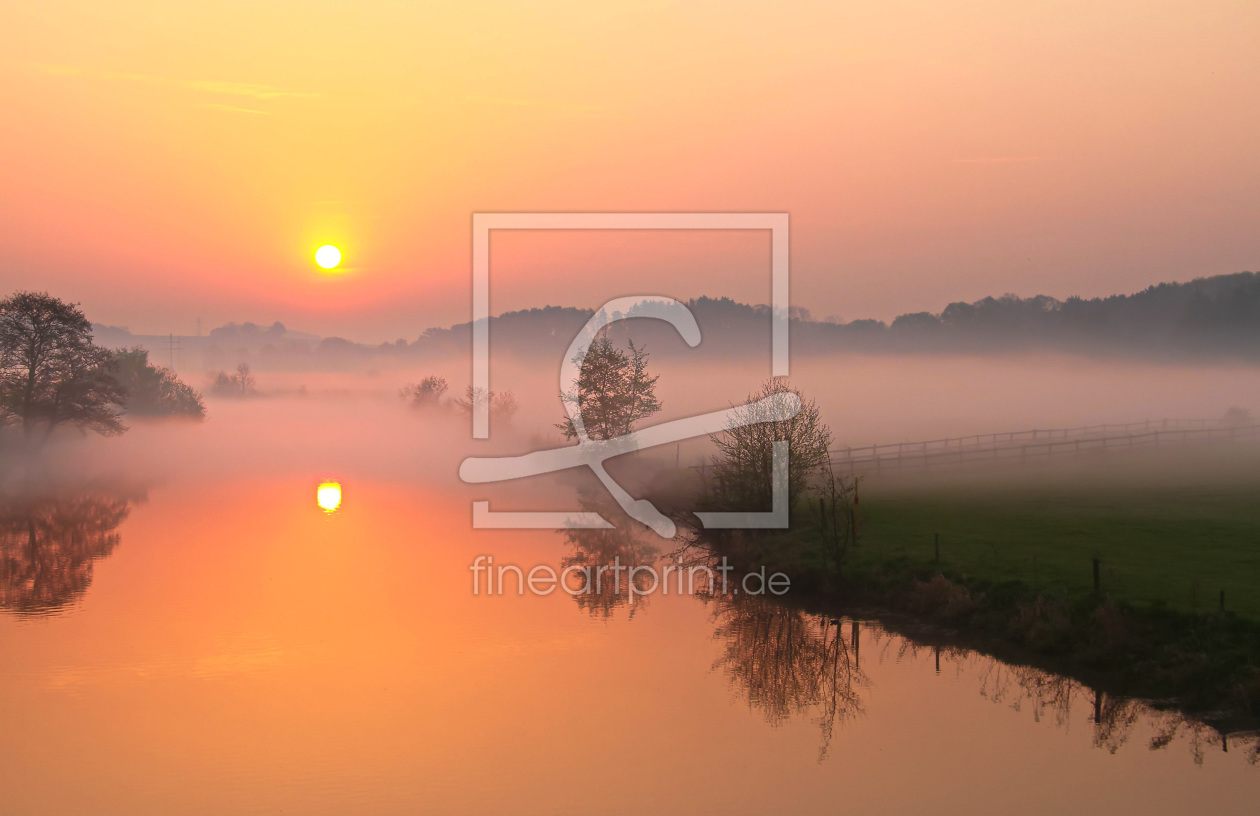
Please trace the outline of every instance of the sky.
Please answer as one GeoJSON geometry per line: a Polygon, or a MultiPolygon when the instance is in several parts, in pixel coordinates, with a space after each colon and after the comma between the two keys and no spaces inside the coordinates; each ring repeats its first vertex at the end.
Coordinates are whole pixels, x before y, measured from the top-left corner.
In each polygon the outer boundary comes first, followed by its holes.
{"type": "MultiPolygon", "coordinates": [[[[882,318],[1002,293],[1094,296],[1139,290],[1156,282],[1259,269],[1260,109],[1260,4],[1252,2],[835,2],[545,2],[513,3],[260,0],[205,3],[0,0],[0,293],[36,288],[81,303],[91,320],[147,333],[193,334],[228,321],[283,322],[290,328],[370,342],[416,337],[425,327],[468,320],[471,308],[471,214],[500,211],[767,211],[791,214],[792,302],[823,318],[882,318]],[[342,248],[344,265],[333,275],[316,267],[313,251],[326,242],[342,248]]],[[[492,311],[556,304],[590,306],[633,293],[768,300],[769,234],[496,234],[491,253],[492,311]]]]}

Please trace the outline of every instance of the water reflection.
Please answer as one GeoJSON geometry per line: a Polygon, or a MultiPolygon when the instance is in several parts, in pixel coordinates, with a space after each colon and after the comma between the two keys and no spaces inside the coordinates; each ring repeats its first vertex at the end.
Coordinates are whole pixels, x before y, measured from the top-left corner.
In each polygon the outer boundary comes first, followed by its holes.
{"type": "MultiPolygon", "coordinates": [[[[820,730],[819,762],[826,760],[837,729],[865,713],[864,698],[874,685],[861,661],[921,664],[934,675],[951,674],[972,678],[981,697],[1065,729],[1071,725],[1074,707],[1088,712],[1095,747],[1114,754],[1140,732],[1149,751],[1161,751],[1178,742],[1187,745],[1194,763],[1203,764],[1207,751],[1244,751],[1249,764],[1260,764],[1260,734],[1250,731],[1229,734],[1181,713],[1094,689],[1074,678],[1030,666],[1014,665],[974,650],[943,643],[924,643],[919,637],[937,638],[941,633],[911,637],[888,629],[879,621],[817,614],[764,595],[714,593],[712,587],[693,596],[711,607],[714,638],[721,642],[721,654],[712,668],[723,673],[736,693],[776,728],[800,717],[810,717],[820,730]]],[[[564,531],[574,551],[562,564],[584,566],[654,563],[660,555],[622,518],[620,529],[564,531]]],[[[580,608],[607,616],[618,606],[632,601],[641,605],[651,594],[637,598],[623,586],[619,594],[606,585],[602,593],[575,596],[580,608]]],[[[687,540],[667,556],[669,561],[685,566],[715,564],[714,555],[700,541],[687,540]]],[[[583,509],[609,514],[609,508],[584,500],[583,509]]]]}
{"type": "Polygon", "coordinates": [[[609,529],[570,529],[563,532],[572,550],[571,554],[561,560],[561,569],[578,568],[584,572],[569,572],[576,582],[572,595],[579,608],[593,616],[611,617],[616,609],[630,603],[630,617],[650,599],[651,579],[646,573],[633,571],[634,567],[655,565],[660,557],[660,550],[648,541],[643,532],[647,529],[629,520],[609,498],[584,491],[578,496],[582,511],[598,513],[604,517],[617,519],[617,527],[609,529]],[[583,580],[582,575],[590,576],[590,580],[583,580]],[[631,574],[633,583],[626,579],[631,574]],[[598,574],[602,580],[593,580],[598,574]]]}
{"type": "Polygon", "coordinates": [[[847,637],[839,620],[807,614],[756,595],[720,595],[712,597],[715,637],[724,642],[723,653],[713,666],[726,674],[732,685],[752,706],[760,710],[771,725],[781,725],[800,712],[814,712],[823,737],[818,760],[825,760],[836,726],[863,713],[862,693],[871,683],[859,666],[859,623],[851,620],[847,637]]]}
{"type": "Polygon", "coordinates": [[[121,541],[116,529],[128,515],[132,504],[144,499],[144,491],[91,485],[50,489],[20,489],[0,492],[0,608],[22,616],[39,616],[55,614],[84,594],[93,579],[93,562],[112,553],[121,541]]]}
{"type": "Polygon", "coordinates": [[[1089,687],[1071,678],[1033,667],[1009,665],[993,658],[972,653],[962,653],[961,660],[980,663],[981,694],[997,703],[1009,705],[1016,712],[1030,706],[1035,720],[1040,721],[1049,713],[1056,725],[1067,727],[1074,706],[1086,706],[1091,713],[1094,746],[1115,754],[1139,728],[1150,734],[1146,747],[1152,751],[1165,749],[1181,738],[1186,743],[1195,764],[1202,765],[1207,751],[1213,748],[1227,753],[1232,739],[1235,749],[1245,751],[1249,764],[1260,764],[1260,740],[1255,733],[1247,732],[1230,736],[1201,721],[1190,718],[1176,711],[1158,709],[1142,701],[1109,694],[1089,687]]]}

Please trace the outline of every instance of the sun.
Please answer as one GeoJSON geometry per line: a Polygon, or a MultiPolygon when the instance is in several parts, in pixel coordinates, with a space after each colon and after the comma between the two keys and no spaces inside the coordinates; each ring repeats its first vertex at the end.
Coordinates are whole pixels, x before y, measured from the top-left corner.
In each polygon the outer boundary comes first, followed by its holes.
{"type": "Polygon", "coordinates": [[[334,482],[324,482],[319,485],[317,489],[317,503],[319,507],[327,513],[332,513],[337,511],[340,507],[342,500],[342,489],[340,483],[334,482]]]}
{"type": "Polygon", "coordinates": [[[324,245],[319,248],[315,254],[316,263],[322,268],[328,270],[334,269],[340,264],[342,256],[340,250],[336,247],[332,245],[324,245]]]}

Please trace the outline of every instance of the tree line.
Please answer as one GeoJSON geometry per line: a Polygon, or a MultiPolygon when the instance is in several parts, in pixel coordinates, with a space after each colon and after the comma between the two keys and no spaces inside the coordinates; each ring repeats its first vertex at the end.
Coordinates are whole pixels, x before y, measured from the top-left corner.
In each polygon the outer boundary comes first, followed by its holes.
{"type": "Polygon", "coordinates": [[[200,394],[168,369],[150,364],[147,351],[139,347],[119,350],[106,349],[94,343],[91,324],[78,306],[45,293],[20,292],[0,301],[0,431],[19,434],[29,441],[44,442],[60,428],[71,427],[108,436],[124,433],[123,414],[204,418],[205,408],[200,394]]]}
{"type": "MultiPolygon", "coordinates": [[[[941,311],[905,313],[892,320],[816,318],[803,307],[790,308],[793,354],[868,353],[1008,352],[1012,350],[1052,350],[1084,354],[1119,354],[1153,357],[1260,357],[1260,273],[1243,272],[1202,278],[1182,283],[1161,283],[1135,293],[1096,298],[1004,295],[949,303],[941,311]]],[[[733,357],[764,354],[770,339],[770,306],[744,304],[728,298],[700,297],[687,302],[705,338],[699,351],[683,347],[665,326],[635,327],[636,338],[662,353],[696,358],[697,353],[733,357]]],[[[592,316],[592,310],[551,306],[502,314],[490,319],[490,333],[496,346],[518,355],[556,355],[592,316]]],[[[462,352],[471,345],[471,324],[465,323],[442,329],[430,329],[409,345],[390,346],[391,354],[438,355],[462,352]]]]}
{"type": "MultiPolygon", "coordinates": [[[[1152,286],[1135,293],[1096,298],[1004,295],[949,303],[940,310],[905,313],[892,320],[816,318],[804,307],[789,308],[793,354],[872,353],[1005,353],[1015,350],[1053,350],[1079,354],[1157,357],[1215,357],[1252,359],[1260,357],[1260,273],[1244,272],[1152,286]]],[[[338,369],[378,356],[423,359],[466,353],[471,346],[472,323],[428,329],[411,342],[401,339],[372,346],[336,337],[322,338],[290,332],[280,322],[267,326],[230,323],[211,331],[205,353],[207,367],[215,368],[232,361],[255,359],[273,367],[338,369]]],[[[705,337],[699,350],[681,344],[668,326],[635,327],[636,338],[665,356],[686,355],[688,359],[763,355],[770,342],[770,306],[744,304],[725,297],[698,297],[687,302],[705,337]]],[[[504,313],[488,320],[495,348],[516,356],[555,358],[594,314],[590,309],[549,306],[504,313]]],[[[96,326],[96,331],[112,345],[132,344],[137,338],[119,327],[96,326]]],[[[628,329],[619,327],[610,336],[624,341],[628,329]]]]}

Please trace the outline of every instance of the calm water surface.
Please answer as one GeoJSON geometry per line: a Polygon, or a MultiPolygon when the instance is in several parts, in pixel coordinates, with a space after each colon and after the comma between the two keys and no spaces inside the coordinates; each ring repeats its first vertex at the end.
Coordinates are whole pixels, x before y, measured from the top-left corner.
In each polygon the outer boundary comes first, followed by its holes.
{"type": "Polygon", "coordinates": [[[480,553],[523,565],[561,563],[587,544],[552,532],[470,531],[468,494],[450,485],[357,475],[342,479],[342,503],[330,514],[316,503],[323,474],[300,469],[228,478],[186,477],[133,488],[116,479],[5,493],[0,534],[6,562],[0,609],[0,811],[5,814],[334,813],[1037,813],[1252,814],[1260,796],[1255,744],[1095,693],[1069,680],[967,652],[918,646],[871,621],[833,620],[746,599],[655,595],[644,601],[577,604],[569,595],[475,597],[468,567],[480,553]]]}

